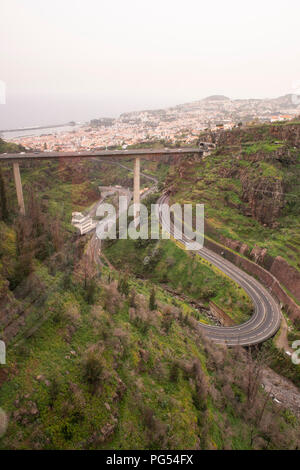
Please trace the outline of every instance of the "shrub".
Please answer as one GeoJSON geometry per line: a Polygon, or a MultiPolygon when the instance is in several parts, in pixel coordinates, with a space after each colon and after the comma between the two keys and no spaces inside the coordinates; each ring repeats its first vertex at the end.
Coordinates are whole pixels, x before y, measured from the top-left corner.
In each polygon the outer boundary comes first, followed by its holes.
{"type": "Polygon", "coordinates": [[[149,309],[151,310],[155,310],[157,306],[156,303],[156,297],[155,290],[156,289],[152,288],[149,301],[149,309]]]}
{"type": "Polygon", "coordinates": [[[168,306],[163,310],[162,326],[166,333],[168,333],[172,325],[173,321],[173,316],[172,307],[168,306]]]}
{"type": "Polygon", "coordinates": [[[113,314],[117,313],[120,308],[121,302],[121,298],[120,293],[119,293],[115,282],[113,281],[107,286],[105,286],[104,291],[104,307],[109,313],[113,314]]]}
{"type": "Polygon", "coordinates": [[[174,362],[171,367],[170,372],[170,381],[172,382],[177,383],[179,379],[180,369],[180,368],[177,362],[174,362]]]}
{"type": "Polygon", "coordinates": [[[128,297],[129,293],[129,287],[128,278],[126,275],[125,277],[121,277],[118,284],[118,289],[121,294],[125,295],[125,297],[128,297]]]}
{"type": "Polygon", "coordinates": [[[99,358],[94,352],[90,352],[86,358],[83,363],[83,378],[85,382],[89,384],[94,392],[100,383],[103,376],[103,364],[99,358]]]}
{"type": "Polygon", "coordinates": [[[86,300],[89,305],[95,304],[97,291],[97,286],[96,282],[94,278],[87,280],[86,291],[86,300]]]}
{"type": "Polygon", "coordinates": [[[51,381],[49,387],[49,404],[50,408],[53,408],[55,402],[59,394],[61,386],[59,381],[58,381],[56,377],[54,377],[51,381]]]}

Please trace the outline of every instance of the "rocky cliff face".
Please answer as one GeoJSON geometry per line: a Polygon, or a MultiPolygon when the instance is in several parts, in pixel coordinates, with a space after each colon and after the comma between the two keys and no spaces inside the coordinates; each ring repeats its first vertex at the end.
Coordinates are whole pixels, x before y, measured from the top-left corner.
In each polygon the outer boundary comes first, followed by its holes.
{"type": "Polygon", "coordinates": [[[271,273],[261,267],[264,260],[268,258],[266,251],[256,246],[252,251],[250,256],[254,262],[240,256],[232,251],[234,250],[242,254],[242,250],[246,245],[234,240],[223,239],[222,241],[230,250],[219,244],[212,240],[205,238],[205,247],[221,255],[237,266],[241,267],[244,270],[261,281],[275,296],[278,300],[283,305],[291,320],[297,323],[300,319],[300,307],[282,287],[282,285],[286,286],[294,295],[296,299],[300,301],[300,273],[292,267],[281,257],[271,258],[274,266],[272,266],[271,273]]]}
{"type": "Polygon", "coordinates": [[[234,178],[240,181],[242,188],[241,200],[245,203],[239,207],[242,213],[257,220],[262,224],[271,227],[276,227],[278,219],[281,215],[286,203],[285,194],[290,191],[291,175],[294,171],[299,157],[300,135],[300,126],[295,125],[275,126],[255,128],[250,128],[246,130],[235,129],[231,132],[219,133],[217,154],[221,155],[231,153],[231,164],[219,167],[219,175],[223,178],[234,178]],[[274,133],[280,140],[275,142],[272,137],[274,133]]]}
{"type": "Polygon", "coordinates": [[[271,180],[268,178],[258,178],[255,182],[250,174],[244,170],[240,175],[240,180],[242,184],[242,199],[246,204],[242,209],[244,215],[250,216],[262,223],[271,227],[276,227],[277,222],[276,221],[280,215],[281,211],[284,206],[284,192],[283,185],[281,180],[271,180]]]}
{"type": "MultiPolygon", "coordinates": [[[[296,300],[300,302],[300,272],[288,263],[285,259],[280,256],[275,257],[269,256],[267,248],[262,248],[256,245],[251,250],[247,244],[237,240],[233,240],[219,235],[220,242],[226,247],[242,255],[247,257],[274,275],[276,279],[292,293],[296,300]]],[[[208,234],[212,233],[208,223],[207,223],[204,231],[208,234]]],[[[299,308],[299,315],[300,313],[300,306],[299,308]]]]}
{"type": "Polygon", "coordinates": [[[271,266],[270,271],[283,285],[288,286],[289,291],[293,294],[296,299],[300,302],[300,273],[293,267],[288,264],[287,261],[280,256],[277,256],[273,262],[271,266]]]}
{"type": "Polygon", "coordinates": [[[297,148],[300,148],[300,125],[295,123],[291,122],[287,125],[275,124],[262,127],[263,126],[255,126],[246,128],[238,128],[228,131],[221,131],[208,136],[212,141],[216,141],[219,146],[235,145],[244,141],[245,137],[245,132],[247,132],[247,137],[249,141],[260,141],[267,134],[275,139],[288,142],[291,145],[297,148]]]}
{"type": "Polygon", "coordinates": [[[226,247],[250,259],[273,274],[280,283],[300,302],[300,240],[299,235],[300,213],[299,209],[300,191],[300,124],[295,122],[290,123],[239,128],[214,134],[208,133],[205,140],[212,142],[217,140],[217,149],[210,155],[205,157],[200,164],[193,162],[191,166],[186,162],[180,162],[170,176],[168,180],[172,201],[192,201],[204,203],[206,216],[205,225],[205,234],[226,247]]]}
{"type": "MultiPolygon", "coordinates": [[[[275,228],[277,225],[277,221],[285,205],[285,196],[286,186],[284,180],[281,175],[277,176],[265,176],[260,167],[260,163],[270,160],[274,162],[276,157],[276,153],[266,156],[261,152],[250,157],[243,154],[237,154],[233,160],[230,167],[222,166],[218,170],[218,176],[222,178],[235,179],[240,181],[242,190],[241,197],[243,204],[238,205],[225,201],[228,206],[238,208],[243,215],[254,218],[262,224],[266,226],[275,228]],[[249,163],[246,168],[240,164],[241,160],[249,163]]],[[[292,163],[294,156],[289,156],[287,152],[285,155],[285,165],[287,166],[292,163]]]]}

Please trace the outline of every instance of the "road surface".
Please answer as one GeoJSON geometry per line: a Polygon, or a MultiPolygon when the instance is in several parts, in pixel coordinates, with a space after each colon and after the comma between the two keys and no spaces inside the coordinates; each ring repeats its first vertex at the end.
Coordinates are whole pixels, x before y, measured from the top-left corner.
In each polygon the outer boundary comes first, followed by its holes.
{"type": "MultiPolygon", "coordinates": [[[[278,304],[265,287],[261,285],[258,281],[240,269],[230,262],[206,248],[203,248],[197,251],[200,256],[214,265],[244,289],[252,300],[254,307],[254,313],[248,321],[239,325],[229,327],[205,325],[201,323],[201,327],[206,336],[217,343],[225,343],[229,346],[233,346],[237,345],[246,346],[261,343],[265,341],[276,333],[280,326],[281,320],[281,311],[278,304]]],[[[160,210],[160,221],[163,228],[167,230],[167,221],[160,210]]],[[[159,200],[159,205],[168,203],[168,195],[163,195],[159,200]]],[[[185,244],[191,241],[183,235],[180,241],[185,244]]],[[[173,227],[171,222],[170,232],[172,236],[173,227]]]]}

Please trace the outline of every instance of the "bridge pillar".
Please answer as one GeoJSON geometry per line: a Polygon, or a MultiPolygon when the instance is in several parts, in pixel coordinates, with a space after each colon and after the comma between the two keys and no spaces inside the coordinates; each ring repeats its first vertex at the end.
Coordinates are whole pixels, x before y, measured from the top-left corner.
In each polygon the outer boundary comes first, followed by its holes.
{"type": "MultiPolygon", "coordinates": [[[[133,195],[133,203],[139,205],[140,203],[140,157],[136,157],[134,163],[134,176],[133,195]]],[[[136,226],[139,225],[139,217],[137,217],[136,220],[136,226]]]]}
{"type": "Polygon", "coordinates": [[[19,163],[15,162],[13,162],[13,170],[14,178],[16,189],[18,203],[19,209],[21,215],[25,215],[25,207],[23,195],[22,185],[21,178],[20,174],[19,163]]]}

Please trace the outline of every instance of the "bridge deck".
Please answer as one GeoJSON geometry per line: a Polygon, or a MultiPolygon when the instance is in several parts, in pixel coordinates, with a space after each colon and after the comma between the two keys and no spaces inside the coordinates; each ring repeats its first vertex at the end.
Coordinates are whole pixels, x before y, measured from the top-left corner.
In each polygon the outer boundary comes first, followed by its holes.
{"type": "Polygon", "coordinates": [[[77,158],[106,157],[113,158],[111,157],[120,158],[141,157],[141,158],[149,156],[158,157],[165,155],[170,155],[177,156],[183,154],[193,154],[197,153],[202,154],[204,149],[194,148],[178,148],[176,149],[141,149],[119,150],[92,151],[72,152],[49,152],[19,153],[0,154],[0,162],[7,161],[20,161],[18,162],[29,160],[45,160],[65,158],[77,158]]]}

